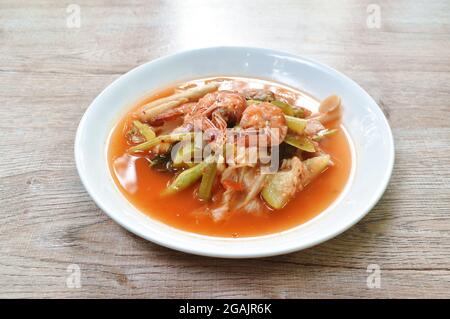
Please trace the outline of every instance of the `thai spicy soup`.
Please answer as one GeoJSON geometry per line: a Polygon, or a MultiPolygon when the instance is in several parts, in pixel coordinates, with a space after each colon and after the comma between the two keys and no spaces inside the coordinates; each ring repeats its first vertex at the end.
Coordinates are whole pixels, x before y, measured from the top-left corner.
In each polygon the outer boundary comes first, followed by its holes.
{"type": "Polygon", "coordinates": [[[301,91],[275,83],[252,78],[222,77],[196,80],[165,88],[135,105],[115,126],[109,140],[108,156],[110,171],[119,190],[141,212],[168,225],[187,231],[207,235],[229,237],[243,237],[263,235],[283,231],[306,222],[319,214],[332,204],[343,190],[349,178],[352,163],[349,140],[340,121],[344,106],[338,96],[332,95],[320,102],[301,91]]]}

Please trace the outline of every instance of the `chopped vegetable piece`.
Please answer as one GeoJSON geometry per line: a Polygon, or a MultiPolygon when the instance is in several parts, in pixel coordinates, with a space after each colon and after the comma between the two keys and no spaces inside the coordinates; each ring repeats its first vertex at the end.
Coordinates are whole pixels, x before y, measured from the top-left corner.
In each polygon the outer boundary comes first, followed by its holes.
{"type": "Polygon", "coordinates": [[[261,192],[263,198],[269,206],[275,209],[280,209],[284,207],[291,197],[291,193],[286,191],[285,189],[290,188],[296,177],[289,172],[278,172],[268,177],[267,183],[261,192]]]}
{"type": "Polygon", "coordinates": [[[203,171],[206,165],[206,162],[202,162],[182,172],[175,178],[175,179],[160,195],[169,195],[174,194],[189,187],[199,180],[202,177],[203,171]]]}
{"type": "Polygon", "coordinates": [[[133,126],[127,131],[126,136],[127,140],[132,143],[135,144],[137,144],[145,142],[145,138],[141,135],[139,134],[139,130],[134,126],[133,126]]]}
{"type": "Polygon", "coordinates": [[[304,185],[305,186],[324,171],[330,164],[331,160],[329,155],[322,155],[315,157],[311,158],[304,161],[303,162],[306,167],[308,172],[303,183],[304,185]]]}
{"type": "Polygon", "coordinates": [[[286,143],[306,152],[315,152],[315,147],[313,143],[307,138],[303,136],[297,137],[291,136],[287,136],[284,141],[286,143]]]}
{"type": "Polygon", "coordinates": [[[190,138],[192,139],[194,135],[194,133],[175,133],[177,134],[161,135],[150,140],[135,146],[132,147],[128,150],[131,152],[145,151],[154,147],[159,144],[164,142],[171,143],[178,141],[179,141],[190,138]]]}
{"type": "Polygon", "coordinates": [[[286,123],[289,129],[296,133],[301,135],[304,131],[307,123],[307,120],[294,117],[286,115],[285,117],[286,119],[286,123]]]}
{"type": "Polygon", "coordinates": [[[269,176],[267,181],[261,192],[262,197],[271,208],[278,209],[283,208],[287,203],[296,193],[297,189],[301,189],[307,185],[321,173],[330,165],[330,155],[323,155],[311,158],[301,162],[298,158],[294,157],[289,171],[281,171],[269,176]]]}
{"type": "Polygon", "coordinates": [[[177,168],[184,167],[189,167],[192,162],[191,160],[195,150],[194,143],[190,142],[191,143],[185,143],[179,146],[179,147],[174,157],[173,162],[174,167],[179,167],[177,168]]]}
{"type": "Polygon", "coordinates": [[[270,102],[274,105],[280,108],[281,108],[285,115],[292,116],[294,116],[294,110],[293,108],[290,104],[277,100],[270,102]]]}
{"type": "Polygon", "coordinates": [[[144,124],[137,120],[135,120],[134,122],[133,120],[133,125],[137,128],[139,132],[147,141],[152,139],[156,137],[156,136],[155,132],[151,129],[151,127],[146,124],[144,124]]]}
{"type": "Polygon", "coordinates": [[[295,194],[301,185],[301,177],[305,167],[298,157],[294,157],[291,159],[283,161],[282,170],[268,177],[264,186],[261,192],[262,197],[271,208],[278,209],[282,209],[295,194]]]}
{"type": "Polygon", "coordinates": [[[216,91],[218,88],[218,83],[210,83],[200,87],[196,87],[179,92],[164,98],[158,99],[147,104],[143,106],[145,110],[165,103],[177,100],[184,99],[194,100],[199,98],[210,92],[216,91]]]}
{"type": "Polygon", "coordinates": [[[319,141],[325,137],[335,134],[338,130],[336,129],[326,129],[318,132],[312,139],[315,141],[319,141]]]}
{"type": "Polygon", "coordinates": [[[141,115],[141,119],[148,120],[155,116],[189,101],[194,101],[202,97],[206,94],[210,92],[216,91],[218,88],[218,84],[214,83],[210,83],[200,87],[196,87],[171,95],[170,96],[153,101],[143,106],[141,115]]]}
{"type": "Polygon", "coordinates": [[[184,98],[181,99],[168,102],[155,106],[155,107],[143,110],[140,116],[142,120],[149,121],[153,119],[159,115],[163,113],[181,105],[189,101],[188,99],[184,98]]]}
{"type": "Polygon", "coordinates": [[[306,113],[304,108],[300,107],[295,107],[297,108],[293,108],[294,116],[298,118],[304,118],[306,117],[306,113]]]}
{"type": "Polygon", "coordinates": [[[210,199],[212,194],[212,189],[216,175],[217,169],[217,164],[216,162],[212,162],[207,164],[204,170],[201,182],[198,193],[198,198],[202,200],[206,201],[210,199]]]}

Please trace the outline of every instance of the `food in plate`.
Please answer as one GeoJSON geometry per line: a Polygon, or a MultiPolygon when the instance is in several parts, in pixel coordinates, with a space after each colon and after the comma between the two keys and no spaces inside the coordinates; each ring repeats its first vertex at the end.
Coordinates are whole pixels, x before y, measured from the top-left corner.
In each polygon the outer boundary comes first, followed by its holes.
{"type": "Polygon", "coordinates": [[[118,123],[111,134],[108,151],[109,165],[114,180],[121,191],[133,205],[146,214],[174,227],[193,232],[215,236],[236,237],[254,236],[279,232],[303,223],[317,215],[329,206],[344,188],[350,172],[351,162],[349,143],[344,128],[339,124],[343,110],[341,99],[335,94],[319,102],[310,96],[295,89],[272,82],[249,78],[222,77],[189,81],[163,90],[136,104],[118,123]]]}

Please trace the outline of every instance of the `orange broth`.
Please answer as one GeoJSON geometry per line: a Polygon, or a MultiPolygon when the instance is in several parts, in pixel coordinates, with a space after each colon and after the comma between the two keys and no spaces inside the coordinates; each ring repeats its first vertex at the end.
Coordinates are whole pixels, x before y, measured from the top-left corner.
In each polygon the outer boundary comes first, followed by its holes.
{"type": "MultiPolygon", "coordinates": [[[[124,196],[139,210],[152,218],[179,229],[200,234],[225,237],[246,237],[264,235],[278,232],[289,229],[304,223],[318,215],[333,203],[345,187],[349,177],[351,168],[351,156],[350,145],[347,137],[339,123],[334,123],[328,127],[340,127],[337,133],[324,139],[320,144],[323,150],[330,155],[335,165],[329,168],[300,192],[281,210],[266,210],[258,214],[254,214],[238,211],[228,213],[223,221],[214,221],[206,211],[205,204],[197,200],[193,195],[198,184],[170,197],[163,197],[159,195],[173,178],[173,174],[157,171],[150,168],[148,160],[141,155],[131,155],[126,151],[130,146],[127,141],[125,134],[134,119],[134,111],[150,101],[172,94],[177,86],[163,90],[137,103],[115,126],[110,137],[108,152],[109,167],[115,183],[124,196]]],[[[295,89],[271,82],[246,78],[216,78],[191,81],[182,86],[200,85],[212,80],[219,80],[223,81],[220,89],[253,88],[266,88],[283,97],[293,104],[306,107],[311,110],[315,111],[319,104],[317,100],[295,89]]]]}

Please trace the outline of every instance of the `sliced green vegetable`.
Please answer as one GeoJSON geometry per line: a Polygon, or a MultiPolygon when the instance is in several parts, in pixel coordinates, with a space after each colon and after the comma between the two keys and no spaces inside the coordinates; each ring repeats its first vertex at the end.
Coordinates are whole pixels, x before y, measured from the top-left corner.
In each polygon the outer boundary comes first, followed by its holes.
{"type": "Polygon", "coordinates": [[[324,138],[328,136],[330,136],[334,134],[339,130],[336,129],[326,129],[318,132],[312,139],[315,141],[319,141],[324,138]]]}
{"type": "Polygon", "coordinates": [[[194,133],[176,133],[178,134],[161,135],[145,142],[135,146],[132,147],[128,150],[131,152],[145,151],[152,148],[161,143],[171,143],[189,138],[193,139],[194,133]]]}
{"type": "Polygon", "coordinates": [[[160,195],[169,195],[174,194],[189,187],[199,180],[202,177],[203,171],[206,165],[206,162],[202,162],[182,172],[175,178],[175,179],[160,195]]]}
{"type": "Polygon", "coordinates": [[[191,162],[192,156],[193,156],[195,147],[194,148],[194,143],[191,142],[180,145],[173,159],[173,166],[178,168],[183,167],[189,167],[191,162]]]}
{"type": "Polygon", "coordinates": [[[277,100],[273,101],[270,103],[278,107],[283,111],[285,115],[292,116],[294,116],[294,111],[293,107],[290,104],[277,100]]]}
{"type": "Polygon", "coordinates": [[[133,125],[137,128],[140,134],[148,141],[156,137],[156,135],[152,128],[146,124],[139,122],[141,121],[136,120],[134,122],[133,120],[133,125]]]}
{"type": "Polygon", "coordinates": [[[315,152],[315,147],[313,143],[307,138],[303,136],[298,137],[296,136],[287,136],[284,141],[286,143],[306,152],[315,152]]]}
{"type": "Polygon", "coordinates": [[[216,162],[212,162],[207,164],[204,170],[200,186],[198,191],[198,195],[199,199],[206,201],[210,199],[211,197],[212,192],[211,192],[214,182],[216,176],[217,168],[217,164],[216,162]]]}
{"type": "Polygon", "coordinates": [[[149,149],[161,143],[161,141],[158,137],[152,139],[138,145],[134,146],[129,149],[130,152],[135,152],[144,151],[149,149]]]}
{"type": "Polygon", "coordinates": [[[323,172],[330,164],[331,160],[329,155],[322,155],[320,156],[314,157],[303,161],[303,163],[306,167],[308,172],[306,176],[304,183],[304,187],[307,184],[323,172]]]}
{"type": "Polygon", "coordinates": [[[130,137],[130,136],[135,135],[138,131],[138,129],[134,126],[133,126],[127,131],[126,135],[130,137]]]}
{"type": "Polygon", "coordinates": [[[307,124],[307,120],[298,118],[291,116],[285,115],[286,122],[289,129],[298,134],[303,134],[307,124]]]}
{"type": "Polygon", "coordinates": [[[290,116],[297,118],[303,118],[305,117],[305,113],[303,108],[290,105],[290,104],[277,100],[270,102],[274,105],[280,108],[281,108],[285,115],[290,116]]]}
{"type": "Polygon", "coordinates": [[[292,196],[291,192],[286,190],[292,189],[295,184],[295,179],[298,178],[289,171],[286,172],[280,171],[268,177],[266,183],[261,192],[262,197],[269,206],[275,209],[279,209],[283,208],[292,196]]]}
{"type": "Polygon", "coordinates": [[[296,173],[297,169],[293,168],[288,171],[280,171],[268,177],[266,183],[261,192],[262,197],[269,206],[275,209],[282,209],[294,195],[299,183],[299,177],[302,186],[304,187],[325,170],[329,166],[331,161],[329,155],[323,155],[315,157],[306,160],[301,163],[298,160],[296,165],[303,165],[306,172],[302,174],[302,178],[296,173]]]}
{"type": "Polygon", "coordinates": [[[305,117],[305,113],[304,109],[300,107],[295,107],[297,108],[293,108],[294,114],[295,117],[299,118],[303,118],[305,117]]]}

